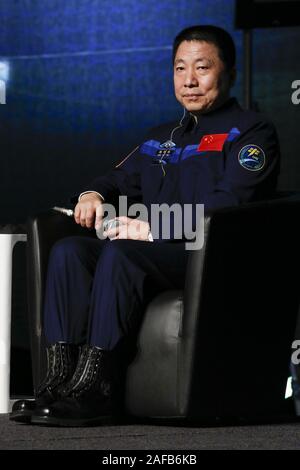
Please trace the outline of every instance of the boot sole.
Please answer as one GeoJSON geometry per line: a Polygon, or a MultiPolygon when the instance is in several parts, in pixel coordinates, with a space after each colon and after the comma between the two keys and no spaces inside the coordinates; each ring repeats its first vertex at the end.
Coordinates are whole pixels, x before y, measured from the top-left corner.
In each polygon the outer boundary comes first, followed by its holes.
{"type": "Polygon", "coordinates": [[[31,424],[43,425],[48,426],[73,427],[79,427],[90,426],[103,425],[116,424],[118,418],[115,416],[104,416],[92,418],[79,419],[75,419],[57,418],[45,416],[32,416],[31,420],[31,424]]]}
{"type": "Polygon", "coordinates": [[[32,412],[26,411],[28,412],[11,412],[9,416],[9,420],[22,423],[27,423],[27,424],[31,422],[32,412]]]}

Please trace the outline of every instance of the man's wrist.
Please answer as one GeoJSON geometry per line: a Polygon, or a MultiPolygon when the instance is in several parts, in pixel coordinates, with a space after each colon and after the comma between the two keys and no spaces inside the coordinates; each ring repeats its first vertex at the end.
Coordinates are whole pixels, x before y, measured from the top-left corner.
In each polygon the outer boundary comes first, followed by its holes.
{"type": "Polygon", "coordinates": [[[80,194],[78,198],[78,202],[80,202],[81,199],[84,195],[89,194],[97,194],[104,203],[105,201],[105,200],[103,196],[99,193],[95,191],[85,191],[80,194]]]}

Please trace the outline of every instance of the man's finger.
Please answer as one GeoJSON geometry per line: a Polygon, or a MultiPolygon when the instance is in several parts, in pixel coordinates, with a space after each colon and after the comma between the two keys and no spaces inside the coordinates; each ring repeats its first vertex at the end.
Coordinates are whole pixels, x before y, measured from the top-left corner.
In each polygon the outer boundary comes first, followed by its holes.
{"type": "Polygon", "coordinates": [[[95,229],[98,230],[101,226],[103,218],[103,211],[102,204],[98,205],[100,206],[97,206],[96,210],[95,225],[95,229]]]}
{"type": "Polygon", "coordinates": [[[86,209],[84,208],[82,208],[80,214],[80,223],[82,227],[85,227],[86,223],[86,209]]]}
{"type": "Polygon", "coordinates": [[[115,219],[120,221],[122,224],[126,224],[126,225],[130,223],[133,219],[130,218],[126,216],[118,216],[120,217],[116,217],[115,219]]]}
{"type": "Polygon", "coordinates": [[[88,209],[86,212],[86,224],[88,228],[91,228],[93,225],[95,213],[96,212],[92,209],[88,209]]]}
{"type": "Polygon", "coordinates": [[[116,234],[116,238],[121,239],[128,239],[128,225],[123,224],[117,227],[118,230],[116,234]]]}
{"type": "Polygon", "coordinates": [[[75,208],[74,215],[75,222],[78,224],[80,223],[80,213],[81,211],[80,206],[78,203],[75,208]]]}
{"type": "Polygon", "coordinates": [[[117,236],[119,232],[119,227],[115,227],[103,232],[103,234],[107,236],[107,237],[111,239],[113,237],[117,236]]]}

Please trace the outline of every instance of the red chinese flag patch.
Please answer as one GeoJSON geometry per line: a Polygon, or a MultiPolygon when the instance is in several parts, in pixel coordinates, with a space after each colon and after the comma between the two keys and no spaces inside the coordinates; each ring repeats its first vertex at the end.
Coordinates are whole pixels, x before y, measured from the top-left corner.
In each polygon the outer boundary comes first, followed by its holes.
{"type": "Polygon", "coordinates": [[[205,151],[222,151],[224,143],[228,136],[228,133],[224,134],[213,134],[205,135],[203,136],[197,149],[198,152],[205,151]]]}

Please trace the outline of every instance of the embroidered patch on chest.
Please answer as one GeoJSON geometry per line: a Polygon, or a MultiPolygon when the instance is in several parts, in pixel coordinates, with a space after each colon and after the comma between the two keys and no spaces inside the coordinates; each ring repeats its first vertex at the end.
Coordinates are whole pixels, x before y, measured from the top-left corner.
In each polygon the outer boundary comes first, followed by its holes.
{"type": "Polygon", "coordinates": [[[222,151],[224,143],[226,140],[229,134],[227,133],[225,134],[211,134],[205,135],[203,136],[197,149],[198,152],[207,151],[222,151]]]}

